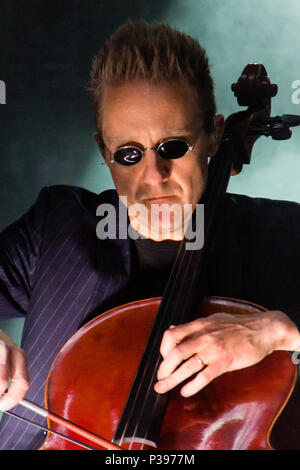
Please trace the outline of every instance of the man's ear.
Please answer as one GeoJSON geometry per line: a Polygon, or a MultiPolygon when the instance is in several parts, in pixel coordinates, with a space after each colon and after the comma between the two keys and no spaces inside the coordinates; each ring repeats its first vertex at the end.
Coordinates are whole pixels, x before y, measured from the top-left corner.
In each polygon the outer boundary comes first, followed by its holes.
{"type": "Polygon", "coordinates": [[[104,147],[104,143],[100,133],[95,131],[94,136],[95,141],[101,152],[103,155],[104,147]]]}
{"type": "Polygon", "coordinates": [[[211,136],[211,143],[210,156],[212,157],[217,153],[220,143],[221,143],[224,131],[224,124],[225,126],[224,120],[224,116],[220,114],[217,114],[214,119],[214,129],[211,136]]]}
{"type": "Polygon", "coordinates": [[[94,138],[97,145],[98,146],[101,153],[105,161],[105,145],[102,136],[103,135],[99,132],[95,132],[94,134],[94,138]]]}
{"type": "Polygon", "coordinates": [[[103,140],[102,137],[101,133],[97,132],[95,132],[94,135],[94,139],[102,155],[103,159],[102,165],[106,164],[107,166],[107,162],[105,156],[105,145],[103,140]]]}

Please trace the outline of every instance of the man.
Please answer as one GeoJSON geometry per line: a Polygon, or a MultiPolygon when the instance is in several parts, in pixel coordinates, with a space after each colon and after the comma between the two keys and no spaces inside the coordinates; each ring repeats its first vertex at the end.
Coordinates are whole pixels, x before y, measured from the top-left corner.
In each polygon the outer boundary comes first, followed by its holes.
{"type": "MultiPolygon", "coordinates": [[[[205,53],[196,41],[164,25],[158,26],[128,22],[110,39],[94,60],[90,83],[97,128],[95,139],[111,172],[117,190],[97,196],[80,188],[54,187],[43,190],[38,201],[28,214],[2,233],[1,274],[2,295],[0,304],[2,316],[26,314],[22,346],[25,352],[16,347],[3,332],[0,337],[5,344],[6,361],[1,366],[1,410],[7,410],[16,405],[26,392],[29,399],[38,403],[43,403],[43,389],[48,370],[55,356],[67,339],[86,320],[110,307],[139,298],[161,295],[183,234],[184,219],[179,223],[172,211],[173,204],[182,209],[189,204],[194,210],[206,186],[208,157],[213,157],[217,152],[224,126],[223,116],[216,115],[212,82],[205,53]],[[118,207],[118,196],[126,202],[131,228],[143,237],[136,240],[96,239],[97,207],[108,203],[118,207]],[[148,218],[154,205],[162,207],[156,225],[148,218]],[[139,213],[130,210],[136,203],[147,210],[139,213]],[[171,216],[166,227],[163,216],[171,207],[171,216]],[[6,394],[9,378],[13,382],[6,394]]],[[[298,267],[299,255],[298,231],[300,210],[296,203],[255,200],[242,196],[227,196],[217,245],[207,273],[207,293],[226,295],[260,303],[269,308],[267,312],[244,317],[222,313],[170,328],[165,334],[161,345],[162,361],[155,390],[164,393],[184,381],[181,392],[184,397],[194,394],[222,373],[246,367],[256,363],[275,350],[300,351],[298,267]]],[[[0,448],[36,448],[43,442],[43,434],[5,417],[0,435],[0,448]]]]}

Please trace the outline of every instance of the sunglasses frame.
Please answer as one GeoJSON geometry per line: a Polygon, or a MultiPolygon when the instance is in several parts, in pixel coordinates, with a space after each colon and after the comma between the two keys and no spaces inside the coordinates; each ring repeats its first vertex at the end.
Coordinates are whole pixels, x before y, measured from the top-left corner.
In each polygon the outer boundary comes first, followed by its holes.
{"type": "Polygon", "coordinates": [[[186,143],[187,147],[187,151],[180,157],[174,157],[176,158],[168,157],[163,157],[163,156],[159,154],[162,158],[173,160],[171,159],[177,159],[181,158],[187,154],[188,152],[193,150],[194,146],[195,145],[189,145],[186,141],[186,140],[178,138],[171,138],[173,139],[168,139],[158,144],[154,147],[148,147],[141,149],[140,147],[132,146],[134,145],[123,146],[117,149],[112,156],[110,160],[110,163],[117,163],[122,166],[133,166],[139,163],[143,159],[144,153],[147,150],[154,150],[158,153],[160,147],[164,145],[165,143],[174,141],[178,141],[186,143]],[[124,165],[115,160],[114,157],[115,153],[120,150],[129,149],[127,148],[135,149],[140,151],[142,156],[140,160],[138,162],[127,165],[126,164],[124,165]]]}

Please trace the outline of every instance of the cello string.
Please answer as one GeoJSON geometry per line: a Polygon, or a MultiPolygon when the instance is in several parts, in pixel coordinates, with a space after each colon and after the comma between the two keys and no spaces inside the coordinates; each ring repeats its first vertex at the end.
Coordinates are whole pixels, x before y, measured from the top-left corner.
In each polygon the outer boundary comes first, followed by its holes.
{"type": "MultiPolygon", "coordinates": [[[[151,364],[151,362],[149,359],[146,365],[146,366],[143,370],[141,379],[138,385],[138,387],[134,397],[131,402],[131,407],[128,414],[127,421],[124,426],[122,430],[122,434],[119,440],[119,444],[122,445],[130,420],[133,416],[133,414],[136,408],[136,400],[137,400],[140,393],[141,393],[141,389],[143,385],[143,381],[145,377],[145,375],[151,364]]],[[[144,403],[146,403],[149,396],[151,390],[149,386],[144,397],[145,398],[144,403]]],[[[133,444],[135,440],[133,440],[136,436],[136,430],[137,432],[136,426],[133,435],[131,436],[130,447],[131,449],[131,444],[133,444]]],[[[144,409],[144,407],[141,408],[138,417],[138,418],[136,422],[138,426],[138,424],[140,420],[140,416],[144,409]]],[[[157,346],[155,349],[152,344],[152,351],[157,351],[157,346]]],[[[152,378],[153,380],[153,375],[155,372],[152,366],[152,378]]]]}
{"type": "MultiPolygon", "coordinates": [[[[177,305],[177,299],[174,304],[174,298],[181,294],[183,287],[186,283],[184,278],[185,278],[189,269],[183,269],[184,265],[186,267],[191,265],[191,256],[188,256],[188,259],[186,263],[187,254],[185,250],[181,255],[178,263],[178,257],[176,260],[163,296],[167,301],[164,306],[164,310],[161,309],[159,313],[163,313],[162,317],[160,320],[160,326],[152,344],[152,350],[156,357],[156,362],[155,366],[157,366],[158,361],[160,361],[160,357],[157,353],[157,339],[159,342],[162,335],[162,331],[165,327],[164,321],[166,316],[169,316],[170,324],[174,323],[174,319],[177,305]],[[171,298],[173,303],[173,308],[171,312],[171,318],[169,313],[171,298]],[[176,290],[176,286],[180,275],[181,281],[179,284],[180,288],[176,290]]],[[[131,409],[127,418],[127,424],[123,427],[122,440],[123,440],[126,433],[129,421],[133,416],[133,411],[136,415],[136,401],[143,383],[143,378],[145,377],[146,369],[145,368],[140,382],[134,398],[131,402],[131,409]]],[[[145,398],[143,402],[144,406],[139,409],[139,413],[136,417],[136,425],[133,433],[132,438],[136,437],[137,430],[142,414],[147,403],[147,400],[151,391],[150,385],[148,385],[145,398]]],[[[151,368],[152,372],[151,383],[152,384],[157,367],[153,367],[153,354],[148,358],[147,368],[151,368]]],[[[179,249],[182,253],[182,243],[179,249]]],[[[156,400],[157,405],[158,400],[156,400]]]]}
{"type": "MultiPolygon", "coordinates": [[[[156,363],[154,368],[152,368],[152,370],[151,385],[152,385],[157,368],[160,362],[160,358],[158,354],[156,358],[156,363]]],[[[158,394],[157,393],[153,411],[155,412],[157,408],[159,405],[159,399],[160,395],[158,394]]],[[[185,268],[187,268],[191,265],[192,261],[192,257],[188,255],[188,260],[186,264],[183,260],[182,264],[185,264],[185,268]]],[[[139,419],[140,417],[144,411],[147,405],[147,397],[144,402],[141,410],[139,415],[139,419]]],[[[149,386],[147,390],[147,394],[148,396],[151,391],[151,387],[149,386]]],[[[185,273],[183,274],[187,275],[188,269],[185,269],[185,273]]],[[[138,425],[137,427],[136,425],[134,436],[136,434],[138,425]]],[[[171,322],[174,323],[174,322],[175,321],[171,322]]],[[[147,437],[147,436],[148,435],[144,436],[147,437]]],[[[166,311],[168,310],[167,308],[166,311]]]]}
{"type": "MultiPolygon", "coordinates": [[[[169,281],[171,288],[176,294],[180,295],[188,281],[187,277],[189,273],[189,267],[193,261],[193,258],[191,254],[187,254],[184,250],[184,255],[180,257],[179,268],[175,270],[175,277],[174,274],[170,277],[169,281]],[[176,280],[181,277],[180,289],[175,290],[176,280]]],[[[134,439],[136,437],[138,429],[138,425],[141,419],[142,414],[147,406],[147,400],[152,390],[152,386],[148,386],[144,398],[142,407],[139,409],[139,413],[136,420],[136,424],[133,435],[130,437],[134,439]]],[[[152,345],[152,350],[156,356],[155,367],[153,367],[153,359],[149,357],[148,366],[152,372],[151,385],[152,385],[158,365],[161,359],[157,352],[157,345],[154,341],[152,345]]],[[[170,300],[166,305],[164,312],[164,317],[168,316],[171,320],[170,324],[174,323],[174,318],[177,314],[171,311],[171,316],[169,313],[171,302],[170,300]]],[[[136,396],[132,403],[131,413],[129,414],[128,421],[133,415],[133,411],[135,411],[135,402],[138,396],[136,396]]],[[[159,333],[156,337],[160,341],[162,334],[162,329],[165,329],[165,325],[161,322],[159,333]]],[[[155,400],[154,411],[159,404],[159,395],[157,395],[155,400]]],[[[172,299],[174,308],[174,299],[175,295],[171,295],[167,298],[172,299]]],[[[123,439],[127,429],[126,425],[123,430],[123,439]]],[[[175,303],[175,307],[177,307],[177,300],[175,303]]],[[[140,383],[139,388],[143,385],[140,383]]]]}
{"type": "MultiPolygon", "coordinates": [[[[121,437],[120,437],[118,442],[122,445],[127,429],[129,421],[133,416],[133,414],[136,408],[136,400],[137,400],[140,393],[141,393],[141,389],[143,385],[143,381],[145,377],[147,370],[152,363],[149,359],[145,367],[142,372],[142,376],[140,381],[138,384],[136,392],[134,397],[131,402],[131,406],[127,419],[127,423],[125,423],[123,428],[121,437]]],[[[146,403],[149,393],[149,386],[146,393],[146,395],[143,393],[145,400],[144,402],[146,403]]],[[[157,351],[157,346],[153,347],[153,343],[152,345],[152,351],[157,351]]],[[[159,338],[159,337],[158,333],[155,339],[159,338]]],[[[183,260],[179,261],[182,265],[183,261],[183,260]]],[[[153,367],[151,367],[152,372],[153,371],[153,367]]],[[[164,315],[163,319],[166,316],[164,315]]],[[[140,420],[138,419],[137,423],[140,420]]],[[[132,436],[135,436],[135,432],[134,435],[132,436]]]]}
{"type": "MultiPolygon", "coordinates": [[[[185,250],[180,258],[179,265],[171,275],[169,281],[169,287],[171,292],[167,297],[168,301],[166,303],[164,311],[163,320],[168,316],[171,324],[174,323],[174,318],[176,315],[177,300],[174,305],[174,297],[180,296],[185,284],[187,284],[186,278],[189,272],[189,267],[193,261],[191,254],[187,255],[185,250]],[[180,290],[176,289],[176,282],[180,276],[181,277],[180,290]],[[170,316],[169,312],[171,299],[173,302],[172,308],[175,306],[175,313],[173,308],[170,316]],[[174,295],[171,294],[173,289],[174,295]]],[[[152,342],[152,350],[156,357],[156,363],[154,368],[153,365],[153,359],[149,358],[147,366],[149,368],[151,367],[152,372],[151,383],[152,384],[154,379],[154,375],[156,372],[158,364],[160,361],[160,357],[157,353],[157,341],[152,342]]],[[[144,372],[134,399],[131,401],[131,410],[128,417],[127,424],[123,429],[122,439],[124,438],[127,428],[129,420],[133,415],[133,411],[135,411],[135,405],[138,395],[143,384],[142,382],[146,372],[144,368],[144,372]]],[[[135,438],[136,436],[138,425],[145,408],[147,405],[147,399],[152,389],[149,385],[147,388],[146,395],[144,394],[143,406],[140,408],[133,435],[130,437],[135,438]]],[[[162,335],[162,330],[164,330],[166,326],[162,320],[160,327],[155,339],[159,341],[162,335]]],[[[158,404],[158,399],[156,399],[155,409],[158,404]]],[[[168,290],[167,286],[166,290],[168,290]]]]}
{"type": "MultiPolygon", "coordinates": [[[[133,413],[136,408],[136,401],[138,398],[139,393],[141,393],[141,388],[143,385],[143,380],[147,371],[154,361],[148,360],[145,368],[144,368],[142,377],[139,383],[135,396],[131,402],[131,407],[127,418],[127,422],[124,426],[122,432],[119,442],[121,446],[127,430],[129,420],[133,417],[133,413]]],[[[151,393],[151,388],[147,386],[146,396],[143,392],[144,401],[143,399],[144,406],[140,410],[137,421],[137,426],[139,422],[141,414],[144,410],[150,391],[151,393]]],[[[152,352],[157,353],[157,346],[152,344],[152,352]]],[[[136,426],[134,432],[131,438],[135,438],[136,436],[137,427],[136,426]]],[[[154,367],[151,367],[152,373],[152,380],[155,373],[154,367]]],[[[155,362],[160,361],[160,357],[158,356],[155,362]]],[[[157,334],[155,340],[162,336],[157,334]]],[[[180,266],[184,261],[182,258],[180,261],[180,266]]],[[[165,317],[167,312],[165,310],[163,319],[165,317]]],[[[176,272],[176,277],[178,277],[178,272],[176,272]]],[[[132,439],[131,443],[135,442],[132,439]]]]}

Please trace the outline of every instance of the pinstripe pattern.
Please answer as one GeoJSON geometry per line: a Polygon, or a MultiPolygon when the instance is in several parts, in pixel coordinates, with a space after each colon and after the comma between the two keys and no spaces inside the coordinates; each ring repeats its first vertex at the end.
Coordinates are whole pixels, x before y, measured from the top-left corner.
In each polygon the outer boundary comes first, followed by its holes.
{"type": "MultiPolygon", "coordinates": [[[[102,200],[85,192],[85,198],[89,198],[87,207],[80,201],[81,190],[77,188],[54,187],[42,191],[38,202],[25,217],[4,232],[2,239],[6,247],[5,258],[2,262],[0,277],[9,288],[9,293],[18,305],[9,305],[9,310],[20,314],[23,310],[27,310],[22,345],[27,354],[31,386],[25,398],[43,406],[44,402],[44,386],[48,371],[57,353],[69,338],[76,331],[87,315],[97,311],[98,306],[111,301],[126,284],[129,276],[129,243],[123,240],[121,244],[117,239],[113,247],[110,241],[109,250],[100,246],[103,241],[97,240],[95,231],[97,220],[95,216],[96,207],[102,200]],[[118,264],[122,266],[118,274],[118,264]]],[[[0,449],[28,449],[37,448],[44,440],[43,433],[31,426],[4,415],[1,421],[0,449]]],[[[12,411],[36,422],[44,423],[44,419],[17,405],[12,411]]],[[[0,312],[6,311],[7,305],[5,297],[1,297],[0,312]]],[[[107,197],[112,195],[109,191],[107,197]]]]}

